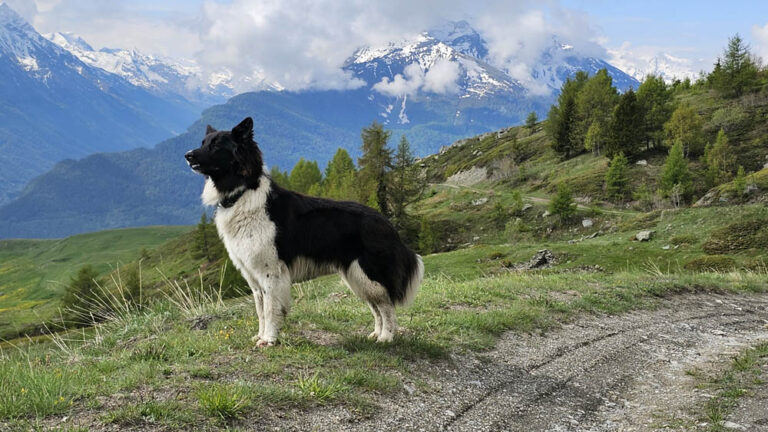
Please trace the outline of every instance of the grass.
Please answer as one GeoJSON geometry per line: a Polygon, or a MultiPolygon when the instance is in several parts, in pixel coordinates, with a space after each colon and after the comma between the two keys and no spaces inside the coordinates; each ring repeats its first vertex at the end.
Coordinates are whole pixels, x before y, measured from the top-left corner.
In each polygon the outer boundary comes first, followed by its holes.
{"type": "Polygon", "coordinates": [[[703,407],[703,418],[708,422],[710,432],[723,432],[729,430],[723,426],[729,415],[738,404],[739,400],[750,392],[755,386],[765,385],[765,378],[761,366],[765,365],[768,358],[768,342],[763,342],[742,352],[733,359],[728,369],[717,376],[705,378],[701,386],[716,393],[703,407]]]}
{"type": "Polygon", "coordinates": [[[0,240],[0,339],[8,339],[23,330],[50,319],[57,314],[57,301],[70,279],[83,265],[92,265],[97,272],[104,273],[111,271],[122,263],[127,263],[137,259],[143,249],[151,249],[190,230],[189,226],[163,226],[110,230],[78,235],[63,239],[45,240],[0,240]]]}

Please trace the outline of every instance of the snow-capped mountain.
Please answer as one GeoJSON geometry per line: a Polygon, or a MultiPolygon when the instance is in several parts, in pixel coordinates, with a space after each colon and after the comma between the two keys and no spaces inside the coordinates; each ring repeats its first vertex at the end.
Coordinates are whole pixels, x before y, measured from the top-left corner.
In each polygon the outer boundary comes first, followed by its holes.
{"type": "Polygon", "coordinates": [[[0,194],[0,203],[16,194],[27,181],[51,167],[56,162],[66,158],[78,158],[95,152],[114,151],[150,145],[177,132],[182,131],[198,113],[189,102],[162,98],[133,85],[122,78],[86,64],[70,53],[42,36],[29,24],[7,5],[3,3],[0,7],[0,117],[0,194]]]}
{"type": "Polygon", "coordinates": [[[80,37],[71,33],[54,32],[45,35],[46,38],[73,54],[86,64],[120,76],[134,85],[162,95],[178,95],[198,104],[203,108],[222,101],[234,95],[230,72],[225,71],[211,75],[207,82],[203,83],[200,69],[194,61],[186,59],[174,59],[144,54],[136,50],[105,48],[97,50],[80,37]]]}
{"type": "Polygon", "coordinates": [[[688,79],[695,80],[698,76],[696,64],[702,62],[695,62],[689,59],[674,56],[668,53],[661,52],[650,54],[640,54],[633,52],[631,47],[627,44],[623,44],[619,49],[609,50],[610,59],[611,63],[615,65],[639,81],[641,81],[648,75],[652,74],[661,77],[665,82],[670,83],[677,79],[680,80],[688,79]]]}

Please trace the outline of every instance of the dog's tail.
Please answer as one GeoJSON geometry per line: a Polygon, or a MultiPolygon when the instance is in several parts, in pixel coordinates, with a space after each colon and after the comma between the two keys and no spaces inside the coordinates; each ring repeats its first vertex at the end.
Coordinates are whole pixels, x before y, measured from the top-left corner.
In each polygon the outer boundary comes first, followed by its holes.
{"type": "Polygon", "coordinates": [[[406,267],[405,277],[403,281],[404,294],[397,304],[405,306],[410,305],[418,292],[424,276],[424,264],[421,256],[410,251],[410,253],[408,265],[406,267]]]}

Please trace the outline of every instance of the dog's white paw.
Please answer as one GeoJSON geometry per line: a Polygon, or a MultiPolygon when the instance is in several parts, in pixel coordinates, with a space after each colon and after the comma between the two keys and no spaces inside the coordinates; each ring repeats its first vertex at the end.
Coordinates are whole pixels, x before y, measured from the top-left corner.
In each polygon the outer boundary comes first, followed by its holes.
{"type": "Polygon", "coordinates": [[[393,338],[393,334],[388,332],[386,333],[382,332],[378,337],[376,341],[379,343],[385,343],[392,342],[393,338]]]}
{"type": "Polygon", "coordinates": [[[371,340],[374,340],[378,339],[378,335],[379,336],[375,331],[371,333],[366,337],[371,340]]]}
{"type": "Polygon", "coordinates": [[[275,341],[271,341],[271,342],[264,339],[263,339],[257,335],[251,338],[251,341],[255,343],[258,348],[270,347],[275,345],[276,343],[275,341]]]}

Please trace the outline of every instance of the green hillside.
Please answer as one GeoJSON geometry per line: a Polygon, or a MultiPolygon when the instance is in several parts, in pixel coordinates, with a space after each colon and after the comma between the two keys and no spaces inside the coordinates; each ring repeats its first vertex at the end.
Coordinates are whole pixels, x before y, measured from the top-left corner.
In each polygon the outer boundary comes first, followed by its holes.
{"type": "Polygon", "coordinates": [[[190,230],[188,226],[166,226],[112,230],[78,235],[63,239],[41,240],[0,240],[0,339],[13,334],[22,329],[50,319],[56,308],[57,302],[70,278],[84,265],[91,265],[100,273],[107,273],[123,263],[130,262],[138,258],[142,250],[153,248],[190,230]]]}

